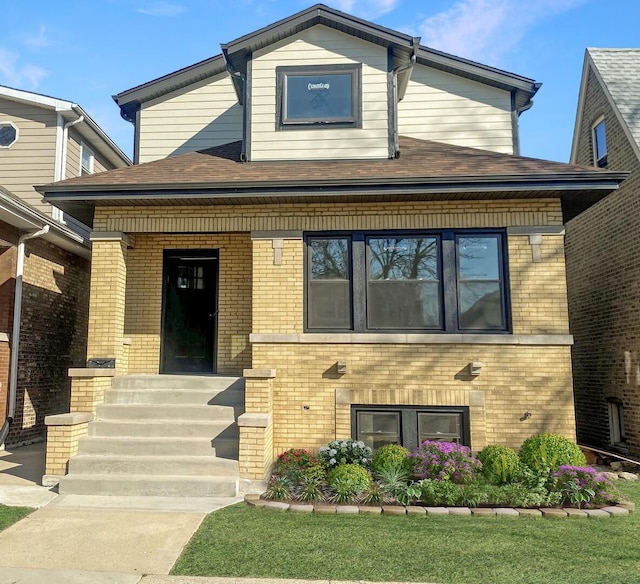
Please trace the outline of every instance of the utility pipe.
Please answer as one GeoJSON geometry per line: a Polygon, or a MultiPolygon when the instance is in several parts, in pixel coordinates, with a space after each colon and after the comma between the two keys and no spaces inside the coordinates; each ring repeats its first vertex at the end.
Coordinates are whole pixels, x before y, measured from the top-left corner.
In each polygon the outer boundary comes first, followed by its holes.
{"type": "Polygon", "coordinates": [[[8,434],[10,427],[14,420],[17,396],[18,360],[21,322],[22,297],[25,248],[25,241],[43,236],[48,233],[50,226],[46,225],[38,231],[22,235],[18,240],[15,283],[13,325],[11,341],[10,372],[8,402],[8,414],[6,419],[0,432],[0,446],[3,444],[8,434]]]}

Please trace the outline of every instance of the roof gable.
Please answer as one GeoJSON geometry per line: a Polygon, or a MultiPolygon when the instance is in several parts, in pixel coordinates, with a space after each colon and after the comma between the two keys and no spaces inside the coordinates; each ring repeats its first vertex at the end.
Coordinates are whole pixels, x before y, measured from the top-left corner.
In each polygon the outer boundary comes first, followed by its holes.
{"type": "MultiPolygon", "coordinates": [[[[350,15],[321,4],[317,4],[305,10],[229,42],[221,44],[222,54],[213,57],[115,95],[113,98],[120,107],[124,118],[133,121],[135,110],[143,103],[224,71],[228,67],[233,72],[246,73],[248,56],[253,52],[314,26],[321,25],[339,30],[347,34],[388,48],[393,68],[410,64],[412,55],[416,54],[418,62],[515,93],[518,109],[526,106],[541,85],[530,79],[418,45],[420,39],[350,15]]],[[[404,79],[400,79],[400,94],[404,88],[409,75],[407,71],[404,79]]],[[[237,94],[241,96],[240,80],[234,78],[237,94]]]]}
{"type": "Polygon", "coordinates": [[[587,81],[590,70],[594,73],[629,141],[636,155],[640,160],[640,49],[602,49],[588,48],[585,53],[578,108],[574,133],[571,157],[572,162],[576,160],[579,136],[586,96],[587,81]]]}

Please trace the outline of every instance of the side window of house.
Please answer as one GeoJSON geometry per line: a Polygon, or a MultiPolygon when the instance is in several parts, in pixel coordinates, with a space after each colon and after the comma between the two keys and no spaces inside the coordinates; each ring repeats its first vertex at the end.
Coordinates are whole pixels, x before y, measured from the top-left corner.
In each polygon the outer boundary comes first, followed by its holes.
{"type": "Polygon", "coordinates": [[[86,144],[82,143],[81,146],[81,165],[80,174],[83,175],[92,174],[94,171],[94,153],[86,144]]]}
{"type": "Polygon", "coordinates": [[[353,438],[362,441],[374,451],[387,444],[400,444],[412,451],[425,440],[454,442],[469,446],[469,416],[468,407],[390,406],[353,405],[351,410],[353,438]]]}
{"type": "Polygon", "coordinates": [[[411,332],[508,331],[508,310],[505,266],[504,233],[488,233],[441,231],[424,233],[355,233],[332,235],[306,235],[306,330],[311,331],[347,331],[362,332],[407,331],[411,332]]]}
{"type": "Polygon", "coordinates": [[[10,121],[0,121],[0,148],[10,148],[18,139],[18,130],[17,126],[10,121]]]}
{"type": "Polygon", "coordinates": [[[624,422],[624,407],[621,402],[612,400],[608,402],[609,425],[610,431],[610,443],[613,445],[619,445],[624,444],[626,440],[624,422]]]}
{"type": "Polygon", "coordinates": [[[276,68],[277,87],[277,115],[276,130],[316,127],[361,127],[361,111],[362,107],[361,86],[361,64],[341,65],[296,67],[290,66],[276,68]]]}
{"type": "Polygon", "coordinates": [[[593,139],[593,150],[594,164],[598,167],[602,168],[606,167],[608,162],[607,157],[607,150],[606,127],[605,121],[602,119],[595,124],[592,129],[593,139]]]}

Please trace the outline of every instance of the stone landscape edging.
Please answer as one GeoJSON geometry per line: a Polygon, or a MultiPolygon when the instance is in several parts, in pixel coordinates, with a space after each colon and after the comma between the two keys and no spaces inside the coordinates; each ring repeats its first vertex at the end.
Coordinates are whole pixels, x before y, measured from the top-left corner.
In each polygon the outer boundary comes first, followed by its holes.
{"type": "Polygon", "coordinates": [[[635,504],[631,502],[625,502],[614,506],[610,506],[594,509],[558,508],[463,507],[437,507],[390,505],[376,506],[320,504],[308,504],[293,502],[268,501],[263,499],[258,495],[246,495],[244,499],[249,506],[275,510],[302,513],[333,514],[373,514],[426,516],[447,515],[493,517],[534,517],[584,519],[605,518],[623,516],[627,516],[635,510],[635,504]]]}

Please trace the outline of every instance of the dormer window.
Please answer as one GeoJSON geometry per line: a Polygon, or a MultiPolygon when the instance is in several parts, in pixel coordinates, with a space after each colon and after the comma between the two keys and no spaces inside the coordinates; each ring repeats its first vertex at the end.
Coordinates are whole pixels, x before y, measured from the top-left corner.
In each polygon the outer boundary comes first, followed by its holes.
{"type": "Polygon", "coordinates": [[[277,83],[278,115],[277,129],[307,128],[311,126],[326,127],[361,127],[361,64],[337,65],[302,67],[276,67],[277,83]]]}
{"type": "Polygon", "coordinates": [[[594,162],[597,167],[604,168],[607,166],[607,154],[606,131],[605,120],[601,118],[593,127],[593,146],[594,162]]]}

